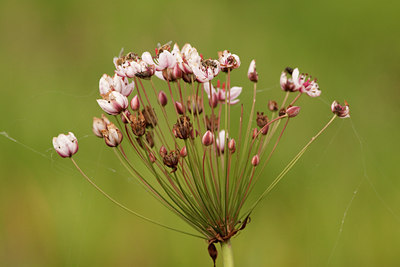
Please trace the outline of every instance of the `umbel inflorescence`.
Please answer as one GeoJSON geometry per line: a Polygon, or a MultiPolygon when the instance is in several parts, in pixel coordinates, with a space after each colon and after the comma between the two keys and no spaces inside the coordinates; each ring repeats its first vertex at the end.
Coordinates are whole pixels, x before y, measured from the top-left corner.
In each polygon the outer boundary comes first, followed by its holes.
{"type": "MultiPolygon", "coordinates": [[[[200,235],[190,234],[208,240],[210,256],[215,260],[217,253],[214,243],[229,244],[230,239],[245,227],[254,208],[259,202],[279,181],[296,162],[315,139],[323,132],[336,116],[344,118],[349,116],[348,104],[341,106],[336,100],[332,104],[333,117],[328,123],[299,153],[254,203],[246,203],[248,198],[275,150],[290,121],[300,113],[300,107],[295,105],[301,96],[318,97],[321,93],[317,82],[308,75],[300,73],[299,69],[286,68],[280,76],[280,86],[284,93],[282,102],[271,101],[263,103],[265,109],[255,112],[256,92],[258,77],[255,60],[251,61],[248,71],[248,78],[253,84],[252,89],[244,91],[253,95],[252,105],[246,107],[238,103],[243,88],[231,85],[231,76],[241,64],[240,57],[226,50],[218,53],[218,59],[204,59],[191,44],[185,44],[181,49],[175,44],[172,48],[167,44],[156,48],[154,56],[145,51],[141,56],[131,53],[114,58],[115,72],[113,76],[105,74],[101,77],[99,84],[100,97],[97,101],[102,110],[107,113],[93,119],[93,133],[113,148],[116,155],[133,176],[154,196],[165,206],[190,225],[200,235]],[[166,82],[163,87],[154,86],[153,75],[166,82]],[[232,116],[231,107],[238,104],[241,116],[232,116]]],[[[70,133],[53,138],[54,148],[63,157],[70,157],[78,151],[77,139],[70,133]]],[[[78,166],[75,161],[71,158],[78,169],[99,191],[122,208],[134,213],[101,190],[78,166]]]]}

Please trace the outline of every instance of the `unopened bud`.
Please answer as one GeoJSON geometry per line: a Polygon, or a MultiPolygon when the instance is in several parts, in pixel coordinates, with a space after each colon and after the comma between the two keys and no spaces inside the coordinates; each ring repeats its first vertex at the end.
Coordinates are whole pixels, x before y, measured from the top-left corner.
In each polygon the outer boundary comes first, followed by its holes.
{"type": "Polygon", "coordinates": [[[184,109],[183,105],[179,102],[175,102],[175,106],[176,110],[178,113],[178,114],[183,115],[184,113],[184,109]]]}
{"type": "Polygon", "coordinates": [[[228,143],[228,148],[231,153],[234,153],[236,150],[236,143],[234,139],[231,139],[228,143]]]}
{"type": "Polygon", "coordinates": [[[289,107],[286,111],[287,114],[289,118],[290,118],[294,117],[298,115],[300,111],[300,107],[296,106],[291,106],[293,107],[289,107]]]}
{"type": "Polygon", "coordinates": [[[164,146],[161,146],[159,152],[161,157],[164,158],[167,154],[168,153],[167,150],[164,146]]]}
{"type": "Polygon", "coordinates": [[[173,80],[176,80],[182,78],[182,71],[179,66],[177,63],[173,69],[172,76],[173,76],[173,80]]]}
{"type": "Polygon", "coordinates": [[[185,145],[180,151],[180,156],[182,157],[186,157],[187,155],[187,149],[185,145]]]}
{"type": "Polygon", "coordinates": [[[151,151],[149,154],[149,158],[152,163],[153,163],[157,160],[156,159],[153,153],[151,151]]]}
{"type": "Polygon", "coordinates": [[[208,146],[212,144],[214,140],[214,136],[212,132],[208,130],[203,136],[202,139],[202,144],[206,146],[208,146]]]}
{"type": "Polygon", "coordinates": [[[253,129],[252,138],[255,139],[257,137],[258,133],[258,129],[256,128],[253,129]]]}
{"type": "Polygon", "coordinates": [[[253,155],[253,159],[252,157],[251,163],[253,166],[257,166],[259,164],[260,160],[259,155],[255,155],[254,157],[253,155]]]}
{"type": "Polygon", "coordinates": [[[253,59],[250,64],[248,71],[248,77],[250,81],[257,83],[258,81],[258,73],[256,71],[256,63],[254,59],[253,59]]]}
{"type": "Polygon", "coordinates": [[[168,101],[168,99],[164,91],[160,91],[158,95],[158,99],[160,103],[163,107],[167,105],[168,101]]]}
{"type": "Polygon", "coordinates": [[[140,109],[140,103],[139,99],[137,95],[135,95],[132,99],[130,103],[132,110],[137,111],[140,109]]]}
{"type": "Polygon", "coordinates": [[[279,107],[278,109],[278,105],[276,101],[270,100],[269,99],[268,106],[269,110],[273,112],[278,111],[279,107]]]}

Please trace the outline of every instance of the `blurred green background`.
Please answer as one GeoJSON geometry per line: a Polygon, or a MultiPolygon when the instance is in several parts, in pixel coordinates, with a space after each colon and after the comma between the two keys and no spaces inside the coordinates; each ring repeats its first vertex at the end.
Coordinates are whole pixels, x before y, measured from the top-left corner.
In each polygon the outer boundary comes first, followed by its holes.
{"type": "Polygon", "coordinates": [[[75,157],[101,187],[134,210],[164,223],[188,230],[187,226],[160,205],[137,184],[114,158],[113,153],[91,133],[91,118],[102,113],[95,100],[98,95],[98,81],[102,73],[113,73],[112,59],[123,46],[128,51],[152,51],[157,42],[190,42],[206,57],[216,57],[217,50],[228,49],[242,57],[242,67],[233,74],[233,83],[244,87],[241,99],[247,106],[251,100],[251,85],[246,78],[248,64],[255,57],[260,78],[257,107],[265,109],[267,99],[280,99],[284,96],[279,87],[280,72],[287,66],[296,66],[318,78],[322,94],[319,99],[301,98],[302,112],[290,126],[255,195],[271,180],[296,153],[331,117],[330,104],[334,99],[348,101],[351,106],[351,119],[339,120],[317,141],[279,185],[256,210],[248,227],[232,241],[237,266],[400,266],[400,218],[399,143],[398,138],[399,124],[400,2],[383,0],[343,1],[202,1],[198,3],[185,1],[14,1],[0,1],[0,68],[2,87],[0,152],[0,266],[212,266],[204,242],[151,225],[119,209],[98,193],[81,177],[68,160],[63,160],[53,152],[51,138],[61,132],[73,131],[79,139],[80,151],[75,157]],[[4,131],[14,140],[6,138],[4,131]]]}

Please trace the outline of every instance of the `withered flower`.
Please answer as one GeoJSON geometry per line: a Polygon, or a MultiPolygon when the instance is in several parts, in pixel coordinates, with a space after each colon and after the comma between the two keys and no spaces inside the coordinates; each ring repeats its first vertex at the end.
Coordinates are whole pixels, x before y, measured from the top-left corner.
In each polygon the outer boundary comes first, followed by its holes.
{"type": "Polygon", "coordinates": [[[174,124],[173,129],[173,133],[175,136],[176,137],[184,140],[187,139],[192,136],[193,132],[193,128],[189,117],[185,116],[180,116],[182,117],[179,117],[176,124],[174,124]]]}
{"type": "Polygon", "coordinates": [[[154,147],[154,136],[153,132],[149,131],[147,131],[146,134],[146,140],[149,146],[152,148],[154,147]]]}
{"type": "Polygon", "coordinates": [[[146,122],[145,118],[142,113],[143,112],[139,112],[139,114],[130,116],[131,123],[130,123],[132,130],[133,133],[137,136],[142,136],[145,134],[146,126],[146,122]]]}
{"type": "Polygon", "coordinates": [[[284,107],[280,109],[278,115],[281,116],[285,115],[286,113],[286,107],[285,109],[284,107]]]}
{"type": "Polygon", "coordinates": [[[270,126],[264,127],[264,126],[268,124],[269,121],[267,115],[263,115],[265,114],[262,112],[257,112],[257,118],[256,120],[258,128],[259,126],[262,130],[262,134],[265,135],[267,134],[269,127],[270,126]]]}
{"type": "Polygon", "coordinates": [[[269,110],[273,112],[278,111],[279,107],[278,109],[278,105],[277,102],[273,100],[269,100],[268,105],[269,110]]]}
{"type": "Polygon", "coordinates": [[[175,172],[177,169],[176,165],[177,166],[179,162],[179,159],[180,155],[179,151],[173,150],[168,153],[168,154],[163,157],[163,163],[167,166],[171,168],[172,168],[172,172],[175,172]]]}

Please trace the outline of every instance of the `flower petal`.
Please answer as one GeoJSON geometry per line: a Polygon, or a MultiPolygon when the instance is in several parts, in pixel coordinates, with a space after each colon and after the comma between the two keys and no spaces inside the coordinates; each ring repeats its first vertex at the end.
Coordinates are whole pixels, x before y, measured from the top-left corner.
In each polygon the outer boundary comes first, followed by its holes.
{"type": "Polygon", "coordinates": [[[240,95],[242,91],[242,87],[239,87],[235,86],[231,88],[230,91],[230,100],[234,100],[235,99],[240,95]]]}

